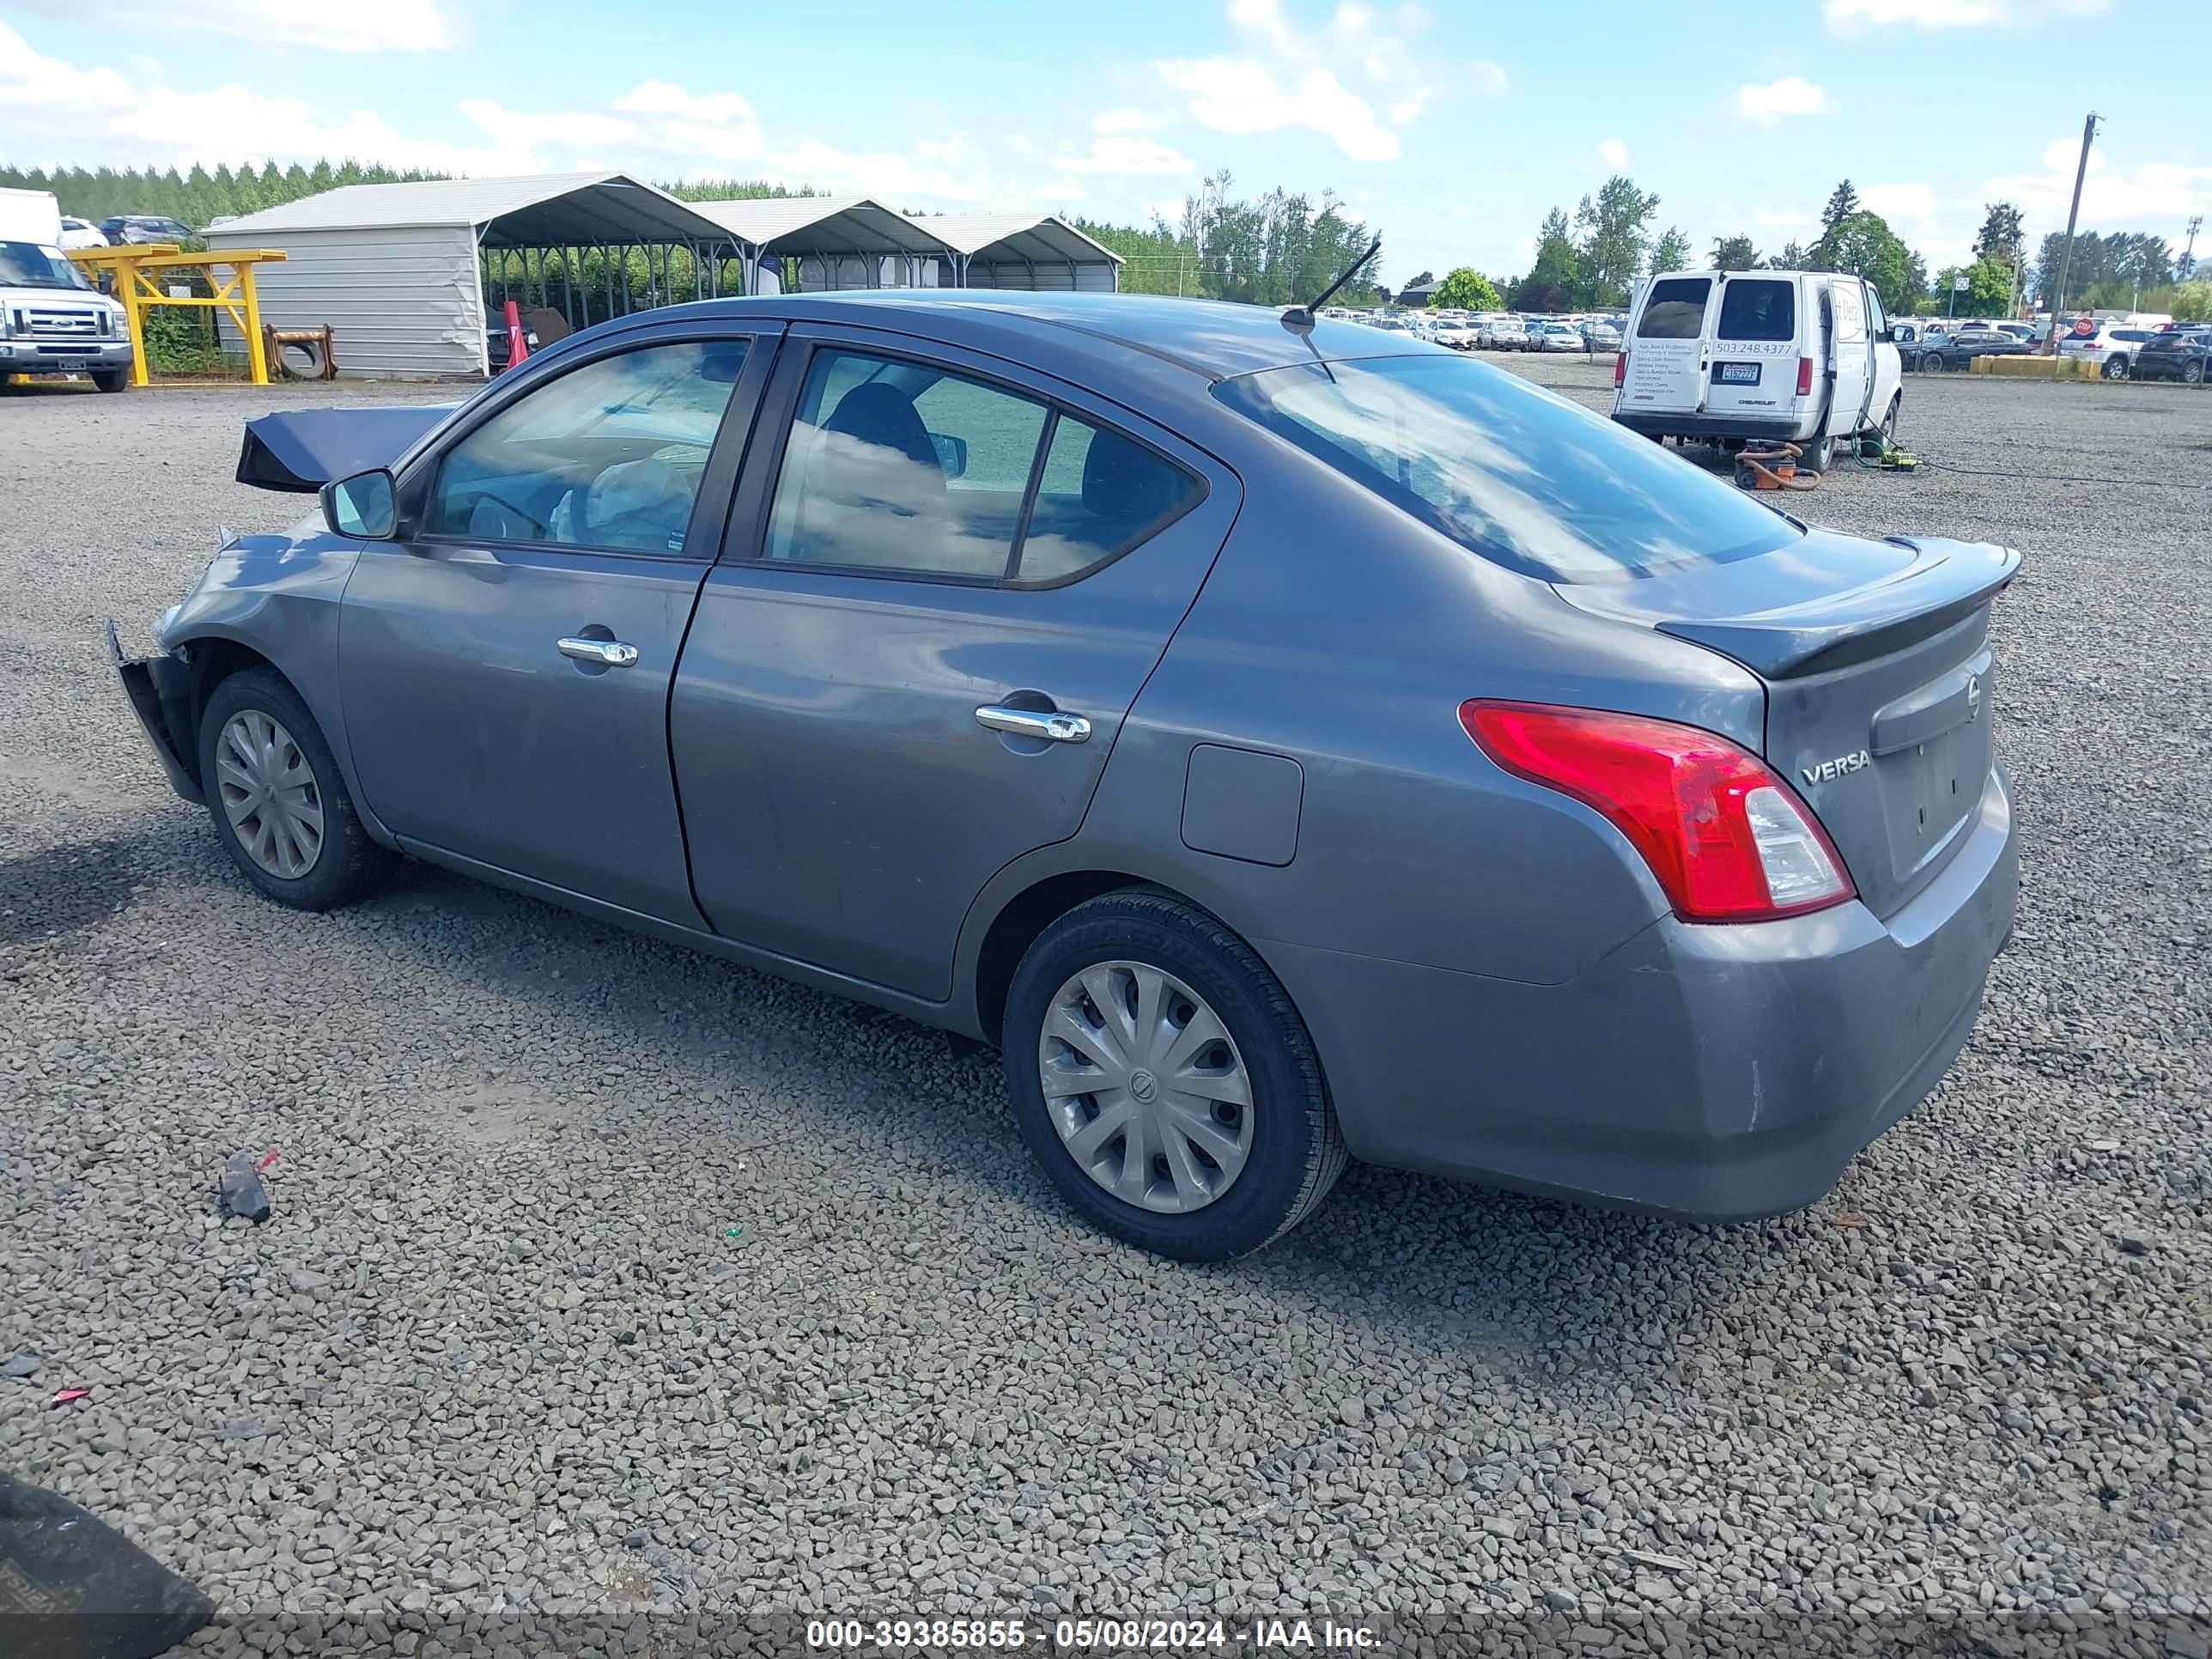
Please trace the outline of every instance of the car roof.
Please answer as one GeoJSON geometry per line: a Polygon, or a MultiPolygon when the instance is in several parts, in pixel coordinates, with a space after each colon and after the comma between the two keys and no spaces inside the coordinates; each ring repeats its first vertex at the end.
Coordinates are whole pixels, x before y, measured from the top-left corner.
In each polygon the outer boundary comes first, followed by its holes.
{"type": "Polygon", "coordinates": [[[1267,307],[1127,294],[906,289],[857,290],[704,301],[696,310],[736,316],[763,313],[802,321],[842,322],[861,326],[908,328],[957,344],[981,344],[1052,368],[1047,357],[1088,358],[1104,351],[1133,349],[1213,380],[1339,355],[1372,356],[1372,330],[1361,325],[1321,317],[1305,329],[1287,325],[1281,312],[1267,307]]]}

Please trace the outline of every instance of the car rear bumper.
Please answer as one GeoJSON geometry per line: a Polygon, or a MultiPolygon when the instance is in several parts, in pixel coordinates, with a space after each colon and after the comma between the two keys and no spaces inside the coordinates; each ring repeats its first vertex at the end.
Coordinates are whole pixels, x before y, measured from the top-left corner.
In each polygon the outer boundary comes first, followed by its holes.
{"type": "Polygon", "coordinates": [[[106,638],[110,657],[130,705],[177,794],[195,805],[204,802],[188,738],[181,741],[177,734],[190,732],[191,726],[191,684],[185,664],[167,653],[147,659],[125,659],[113,623],[106,625],[106,638]]]}
{"type": "Polygon", "coordinates": [[[1724,438],[1784,442],[1797,441],[1802,421],[1794,416],[1764,417],[1675,411],[1624,409],[1615,410],[1613,419],[1648,437],[1724,438]]]}
{"type": "Polygon", "coordinates": [[[1830,1190],[1852,1157],[1926,1098],[1967,1041],[1982,1002],[1987,971],[2013,928],[2018,866],[2008,782],[1993,770],[1969,837],[1935,881],[1885,921],[1856,901],[1784,921],[1717,927],[1664,919],[1575,979],[1551,987],[1503,981],[1291,945],[1265,947],[1312,1029],[1352,1152],[1370,1161],[1698,1220],[1743,1221],[1802,1207],[1830,1190]]]}

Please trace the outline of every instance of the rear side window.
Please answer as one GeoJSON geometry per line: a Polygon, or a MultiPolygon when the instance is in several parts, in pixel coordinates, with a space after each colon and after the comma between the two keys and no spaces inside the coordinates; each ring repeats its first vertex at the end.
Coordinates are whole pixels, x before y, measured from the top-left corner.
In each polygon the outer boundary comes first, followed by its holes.
{"type": "Polygon", "coordinates": [[[1683,566],[1743,558],[1789,544],[1800,533],[1780,515],[1647,439],[1517,376],[1453,354],[1297,365],[1230,379],[1214,387],[1216,398],[1471,551],[1536,580],[1566,583],[1618,580],[1683,566]]]}
{"type": "Polygon", "coordinates": [[[976,582],[1057,583],[1086,574],[1156,534],[1204,496],[1202,482],[1133,439],[1011,390],[921,362],[824,349],[811,361],[777,482],[765,554],[769,560],[890,571],[976,582]]]}
{"type": "Polygon", "coordinates": [[[1694,338],[1700,337],[1705,307],[1711,293],[1711,278],[1668,278],[1653,283],[1637,328],[1638,337],[1649,339],[1694,338]]]}
{"type": "Polygon", "coordinates": [[[1717,332],[1721,340],[1747,342],[1787,342],[1796,338],[1795,283],[1770,279],[1735,279],[1724,283],[1717,332]]]}

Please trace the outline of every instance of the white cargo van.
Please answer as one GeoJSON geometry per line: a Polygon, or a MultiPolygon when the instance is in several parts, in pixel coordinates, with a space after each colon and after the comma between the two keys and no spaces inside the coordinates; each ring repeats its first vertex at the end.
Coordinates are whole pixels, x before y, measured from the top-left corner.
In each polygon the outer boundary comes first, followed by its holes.
{"type": "Polygon", "coordinates": [[[62,222],[56,198],[51,192],[0,189],[0,380],[17,374],[46,375],[88,372],[100,392],[121,392],[131,385],[133,350],[123,306],[95,291],[82,272],[61,250],[62,222]]]}
{"type": "Polygon", "coordinates": [[[1615,365],[1615,420],[1653,438],[1701,439],[1733,445],[1788,441],[1803,447],[1805,465],[1817,471],[1829,466],[1836,441],[1864,433],[1893,434],[1902,402],[1902,365],[1878,295],[1863,277],[1830,271],[1681,272],[1653,276],[1639,295],[1615,365]]]}

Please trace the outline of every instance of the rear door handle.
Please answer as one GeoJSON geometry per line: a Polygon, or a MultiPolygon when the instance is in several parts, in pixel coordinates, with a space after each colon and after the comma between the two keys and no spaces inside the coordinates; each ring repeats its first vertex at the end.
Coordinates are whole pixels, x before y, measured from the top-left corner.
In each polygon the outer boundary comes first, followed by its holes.
{"type": "Polygon", "coordinates": [[[574,636],[559,639],[556,647],[564,656],[610,667],[625,667],[636,665],[639,655],[636,647],[623,642],[574,636]]]}
{"type": "Polygon", "coordinates": [[[1003,706],[983,706],[974,711],[977,723],[988,729],[1063,743],[1083,743],[1090,738],[1092,729],[1091,722],[1081,715],[1060,712],[1042,712],[1003,706]]]}

